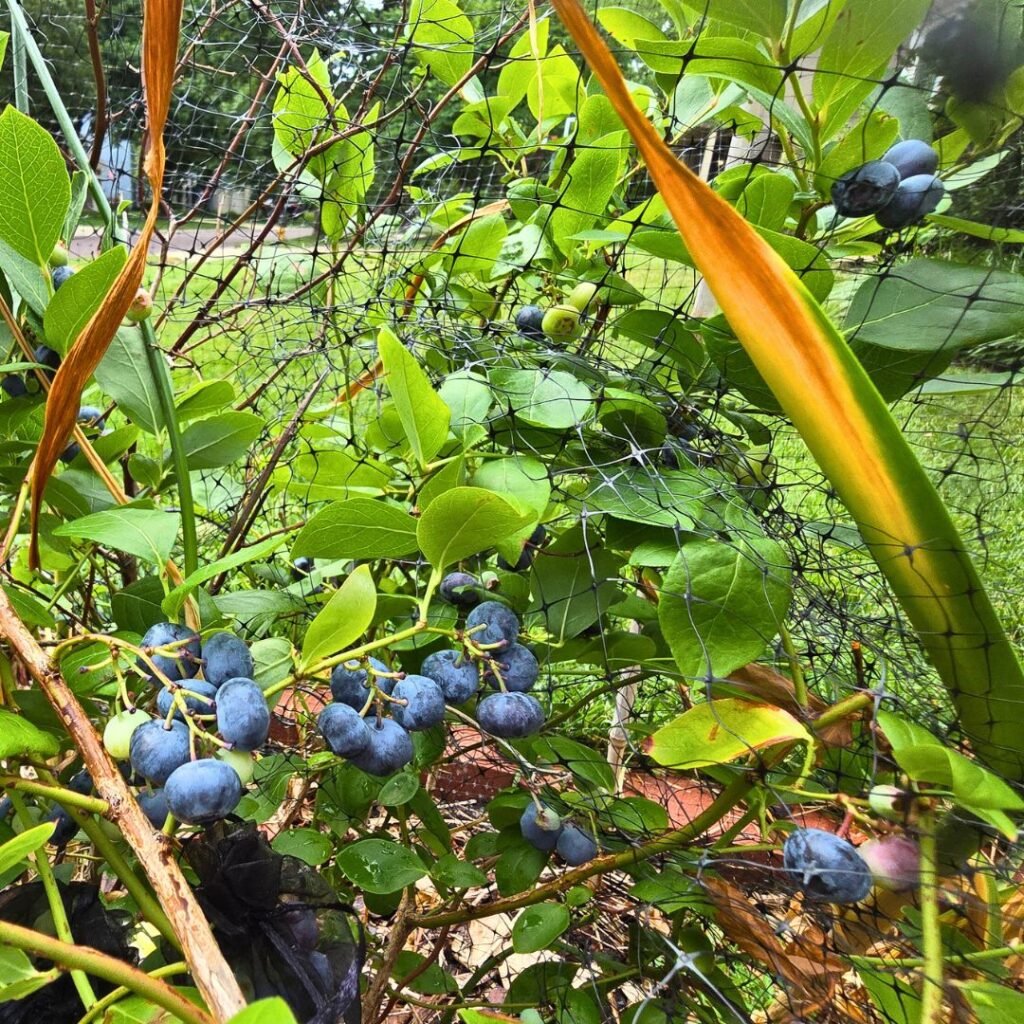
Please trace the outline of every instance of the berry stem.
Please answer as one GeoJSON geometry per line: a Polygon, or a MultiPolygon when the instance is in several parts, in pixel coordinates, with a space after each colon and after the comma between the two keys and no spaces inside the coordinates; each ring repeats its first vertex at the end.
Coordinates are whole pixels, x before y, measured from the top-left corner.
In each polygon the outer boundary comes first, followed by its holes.
{"type": "Polygon", "coordinates": [[[99,798],[81,794],[69,789],[9,775],[0,775],[0,787],[51,799],[66,807],[75,807],[89,814],[106,815],[110,807],[107,802],[99,798]]]}

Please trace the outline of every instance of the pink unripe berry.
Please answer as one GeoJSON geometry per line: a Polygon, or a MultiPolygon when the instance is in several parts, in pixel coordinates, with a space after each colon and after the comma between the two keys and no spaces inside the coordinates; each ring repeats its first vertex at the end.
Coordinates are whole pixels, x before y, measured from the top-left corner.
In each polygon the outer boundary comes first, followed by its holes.
{"type": "Polygon", "coordinates": [[[125,315],[127,320],[134,323],[139,323],[147,319],[151,315],[153,307],[153,300],[149,292],[144,288],[139,288],[128,309],[125,315]]]}
{"type": "Polygon", "coordinates": [[[857,852],[867,864],[875,883],[882,888],[898,892],[915,888],[919,883],[920,861],[920,850],[917,842],[902,836],[889,836],[878,839],[872,839],[857,848],[857,852]]]}

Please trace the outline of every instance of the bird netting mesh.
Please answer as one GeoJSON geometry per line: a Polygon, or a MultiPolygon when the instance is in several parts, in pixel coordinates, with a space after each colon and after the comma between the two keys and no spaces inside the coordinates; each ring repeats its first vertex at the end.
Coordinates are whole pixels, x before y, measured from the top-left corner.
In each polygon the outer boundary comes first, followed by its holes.
{"type": "MultiPolygon", "coordinates": [[[[977,706],[967,725],[847,507],[732,331],[613,109],[554,13],[530,2],[188,0],[168,128],[166,188],[146,275],[187,454],[201,565],[239,556],[201,584],[202,619],[229,623],[254,647],[259,682],[282,697],[250,791],[238,809],[287,853],[312,864],[366,925],[363,1019],[481,1021],[480,1009],[569,1024],[597,1022],[1009,1020],[1019,1010],[1021,917],[1011,760],[983,769],[973,755],[981,734],[1013,748],[1016,692],[962,680],[977,706]],[[497,742],[464,709],[416,739],[415,769],[382,783],[324,751],[315,718],[330,697],[321,678],[292,677],[310,623],[360,564],[370,566],[378,598],[372,623],[343,646],[395,636],[378,654],[389,670],[413,673],[463,625],[459,605],[430,600],[427,633],[413,629],[435,585],[423,522],[459,486],[489,494],[520,527],[493,533],[451,564],[517,612],[540,671],[532,690],[548,718],[539,735],[497,742]],[[856,901],[815,900],[809,876],[783,869],[785,835],[812,827],[863,843],[911,844],[883,887],[856,901]],[[518,821],[533,795],[599,839],[601,870],[568,867],[521,838],[518,821]],[[368,840],[399,841],[414,859],[366,864],[345,854],[368,840]]],[[[630,0],[592,7],[639,106],[682,161],[747,218],[840,326],[956,522],[1012,643],[1021,641],[1021,325],[1021,12],[1017,4],[630,0]],[[870,214],[841,216],[831,199],[834,182],[909,138],[933,147],[945,196],[937,211],[885,230],[870,214]]],[[[128,3],[24,3],[48,72],[125,234],[137,234],[149,200],[138,8],[128,3]]],[[[139,635],[158,618],[166,587],[142,561],[100,545],[81,558],[57,523],[112,505],[90,466],[72,458],[50,483],[41,575],[28,571],[27,545],[10,549],[3,584],[44,604],[54,616],[51,638],[92,630],[139,635]]],[[[95,440],[128,494],[177,512],[184,500],[148,374],[124,330],[84,395],[112,429],[95,440]]],[[[14,516],[25,463],[41,431],[41,405],[15,396],[3,404],[3,507],[14,516]]],[[[65,142],[43,79],[16,35],[0,75],[0,93],[65,142]]],[[[109,246],[109,229],[90,202],[67,246],[78,273],[109,246]]],[[[64,853],[69,878],[96,875],[86,842],[64,853]]],[[[826,406],[830,398],[808,379],[805,403],[826,406]]],[[[82,691],[102,718],[109,693],[82,691]]],[[[448,532],[475,529],[464,508],[448,532]]],[[[881,486],[867,463],[859,489],[881,486]]]]}

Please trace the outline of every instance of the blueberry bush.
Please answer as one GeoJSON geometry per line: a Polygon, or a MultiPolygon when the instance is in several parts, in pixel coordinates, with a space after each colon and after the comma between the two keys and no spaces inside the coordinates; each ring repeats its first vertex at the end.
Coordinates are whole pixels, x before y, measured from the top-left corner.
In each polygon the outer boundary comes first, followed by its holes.
{"type": "Polygon", "coordinates": [[[630,0],[617,7],[416,0],[406,5],[146,2],[142,12],[60,4],[48,12],[10,0],[0,53],[0,909],[0,1022],[434,1022],[552,1024],[772,1021],[1001,1022],[1020,1019],[1021,701],[1018,355],[1024,308],[1016,211],[983,203],[999,175],[1020,177],[1024,16],[1010,0],[933,5],[927,0],[630,0]]]}

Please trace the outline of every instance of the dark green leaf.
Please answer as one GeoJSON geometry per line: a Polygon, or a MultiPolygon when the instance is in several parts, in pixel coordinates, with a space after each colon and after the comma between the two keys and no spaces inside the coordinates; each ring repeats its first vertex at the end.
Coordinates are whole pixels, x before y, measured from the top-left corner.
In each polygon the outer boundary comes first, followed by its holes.
{"type": "Polygon", "coordinates": [[[122,328],[117,331],[95,372],[96,381],[103,390],[134,423],[149,433],[155,433],[163,427],[163,419],[158,400],[158,389],[151,372],[143,333],[135,329],[122,328]]]}
{"type": "Polygon", "coordinates": [[[0,708],[0,759],[30,756],[51,757],[59,751],[59,745],[54,737],[42,731],[25,718],[5,709],[0,708]]]}
{"type": "Polygon", "coordinates": [[[122,506],[95,513],[58,526],[53,532],[57,535],[108,546],[134,555],[161,567],[169,557],[177,536],[179,525],[178,517],[171,513],[158,510],[122,506]]]}
{"type": "Polygon", "coordinates": [[[372,893],[385,894],[394,892],[416,881],[427,873],[422,863],[412,850],[396,842],[380,839],[366,839],[344,847],[337,855],[337,864],[345,875],[357,886],[372,893]]]}
{"type": "Polygon", "coordinates": [[[308,668],[318,660],[342,651],[363,634],[372,621],[376,603],[376,591],[368,565],[361,565],[351,573],[308,627],[303,643],[302,654],[303,668],[308,668]]]}
{"type": "Polygon", "coordinates": [[[570,916],[566,907],[561,903],[541,903],[525,908],[514,921],[512,932],[512,943],[514,951],[521,954],[536,952],[546,948],[559,936],[569,928],[570,916]]]}
{"type": "Polygon", "coordinates": [[[183,432],[181,442],[186,454],[190,470],[210,469],[230,465],[242,457],[260,434],[264,425],[262,418],[250,412],[225,412],[194,423],[183,432]]]}
{"type": "Polygon", "coordinates": [[[417,522],[407,511],[391,503],[373,499],[356,497],[330,505],[315,514],[302,529],[296,539],[291,552],[293,558],[301,555],[321,558],[355,559],[400,558],[417,550],[417,522]]]}

